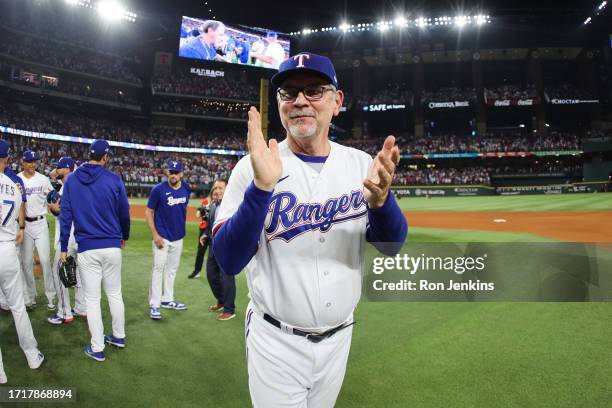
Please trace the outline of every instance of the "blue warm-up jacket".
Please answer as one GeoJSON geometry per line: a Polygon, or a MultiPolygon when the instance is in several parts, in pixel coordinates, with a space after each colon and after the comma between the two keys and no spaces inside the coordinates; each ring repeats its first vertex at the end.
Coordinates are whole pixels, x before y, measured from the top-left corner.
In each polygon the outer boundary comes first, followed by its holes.
{"type": "Polygon", "coordinates": [[[67,249],[71,226],[74,222],[75,232],[75,238],[78,245],[78,253],[94,249],[111,248],[120,248],[122,240],[129,240],[130,227],[129,204],[124,184],[118,176],[102,166],[86,163],[78,168],[75,172],[68,177],[65,183],[61,200],[60,226],[61,230],[60,235],[61,251],[66,253],[67,249]]]}

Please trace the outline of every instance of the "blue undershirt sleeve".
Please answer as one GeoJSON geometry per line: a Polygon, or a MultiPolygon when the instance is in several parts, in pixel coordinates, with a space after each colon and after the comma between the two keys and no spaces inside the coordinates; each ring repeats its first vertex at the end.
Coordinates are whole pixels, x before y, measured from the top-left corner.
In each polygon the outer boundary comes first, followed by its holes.
{"type": "Polygon", "coordinates": [[[381,208],[375,209],[368,209],[368,215],[369,225],[366,231],[366,240],[374,245],[378,250],[386,255],[392,256],[398,253],[406,239],[408,231],[408,226],[406,218],[399,207],[391,191],[385,203],[381,208]]]}
{"type": "Polygon", "coordinates": [[[213,251],[216,259],[223,271],[230,275],[236,275],[246,266],[257,251],[258,242],[265,220],[272,195],[272,192],[263,191],[255,186],[253,181],[245,192],[243,200],[235,213],[213,232],[213,251]]]}

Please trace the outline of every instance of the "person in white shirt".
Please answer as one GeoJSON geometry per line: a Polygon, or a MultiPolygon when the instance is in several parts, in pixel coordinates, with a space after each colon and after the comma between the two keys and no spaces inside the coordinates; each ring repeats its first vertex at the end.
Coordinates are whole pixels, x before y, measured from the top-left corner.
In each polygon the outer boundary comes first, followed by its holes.
{"type": "MultiPolygon", "coordinates": [[[[19,272],[19,263],[16,246],[16,241],[21,232],[22,224],[18,221],[23,199],[21,191],[17,183],[4,173],[7,166],[10,147],[6,141],[0,139],[0,255],[0,291],[5,297],[13,317],[19,340],[20,345],[26,357],[30,369],[37,369],[44,362],[44,355],[39,351],[28,314],[25,307],[23,285],[19,272]]],[[[7,377],[3,366],[0,352],[0,384],[7,383],[7,377]]]]}
{"type": "Polygon", "coordinates": [[[267,39],[268,45],[263,53],[257,53],[253,50],[251,55],[261,61],[264,68],[279,69],[280,64],[285,60],[285,51],[280,43],[278,43],[278,36],[276,32],[269,32],[267,35],[267,39]]]}
{"type": "Polygon", "coordinates": [[[31,306],[36,305],[36,287],[33,272],[33,255],[35,247],[38,254],[43,273],[45,294],[47,298],[49,311],[55,309],[54,301],[56,296],[56,292],[53,284],[50,255],[50,247],[49,228],[47,218],[47,194],[54,189],[48,177],[36,171],[38,156],[34,151],[26,150],[22,156],[22,163],[23,171],[18,174],[25,186],[27,198],[26,207],[26,221],[24,238],[21,250],[22,273],[25,285],[24,294],[26,305],[31,306]]]}

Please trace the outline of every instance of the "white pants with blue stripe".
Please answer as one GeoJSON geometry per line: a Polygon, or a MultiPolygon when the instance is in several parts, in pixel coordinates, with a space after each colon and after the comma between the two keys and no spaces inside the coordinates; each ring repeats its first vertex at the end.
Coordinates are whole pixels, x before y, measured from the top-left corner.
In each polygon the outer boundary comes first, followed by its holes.
{"type": "Polygon", "coordinates": [[[333,408],[343,383],[351,342],[353,325],[341,330],[330,337],[318,343],[314,343],[303,337],[283,332],[268,322],[249,304],[245,321],[248,375],[250,395],[254,408],[333,408]]]}
{"type": "Polygon", "coordinates": [[[175,301],[174,296],[174,284],[177,271],[179,267],[183,246],[183,239],[172,241],[164,240],[164,247],[160,249],[153,243],[152,245],[153,253],[153,263],[149,295],[149,303],[151,307],[159,308],[162,301],[167,302],[175,301]]]}
{"type": "Polygon", "coordinates": [[[118,338],[125,338],[125,313],[122,295],[121,277],[122,255],[121,248],[106,248],[86,251],[79,253],[78,258],[81,278],[85,296],[87,312],[87,320],[91,336],[91,347],[94,352],[104,351],[104,330],[100,303],[101,299],[101,291],[103,287],[108,300],[112,321],[112,335],[118,338]]]}

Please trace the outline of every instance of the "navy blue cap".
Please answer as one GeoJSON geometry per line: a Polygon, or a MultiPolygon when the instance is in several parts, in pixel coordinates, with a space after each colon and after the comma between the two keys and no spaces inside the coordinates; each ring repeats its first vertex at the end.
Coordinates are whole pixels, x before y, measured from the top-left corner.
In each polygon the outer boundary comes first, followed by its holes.
{"type": "Polygon", "coordinates": [[[73,159],[69,156],[65,156],[60,158],[57,164],[56,168],[59,169],[67,168],[72,170],[73,169],[74,169],[75,164],[73,159]]]}
{"type": "Polygon", "coordinates": [[[271,31],[267,33],[267,37],[275,37],[275,38],[279,35],[276,32],[272,31],[271,31]]]}
{"type": "Polygon", "coordinates": [[[168,171],[173,171],[182,172],[183,170],[183,166],[181,162],[179,161],[170,160],[168,163],[167,168],[168,171]]]}
{"type": "Polygon", "coordinates": [[[330,59],[324,56],[306,52],[292,56],[280,64],[278,73],[273,76],[271,80],[272,84],[279,88],[284,80],[294,73],[303,72],[311,73],[319,76],[323,78],[338,89],[338,83],[336,73],[333,64],[330,59]]]}
{"type": "Polygon", "coordinates": [[[90,150],[89,150],[91,154],[101,155],[106,154],[111,154],[111,150],[110,145],[107,141],[100,139],[98,139],[93,142],[90,146],[90,150]]]}
{"type": "Polygon", "coordinates": [[[30,150],[27,150],[23,152],[22,156],[22,160],[26,162],[30,162],[37,161],[38,159],[38,157],[34,151],[30,150]]]}
{"type": "Polygon", "coordinates": [[[9,156],[10,150],[10,145],[5,141],[0,139],[0,158],[5,158],[9,156]]]}

